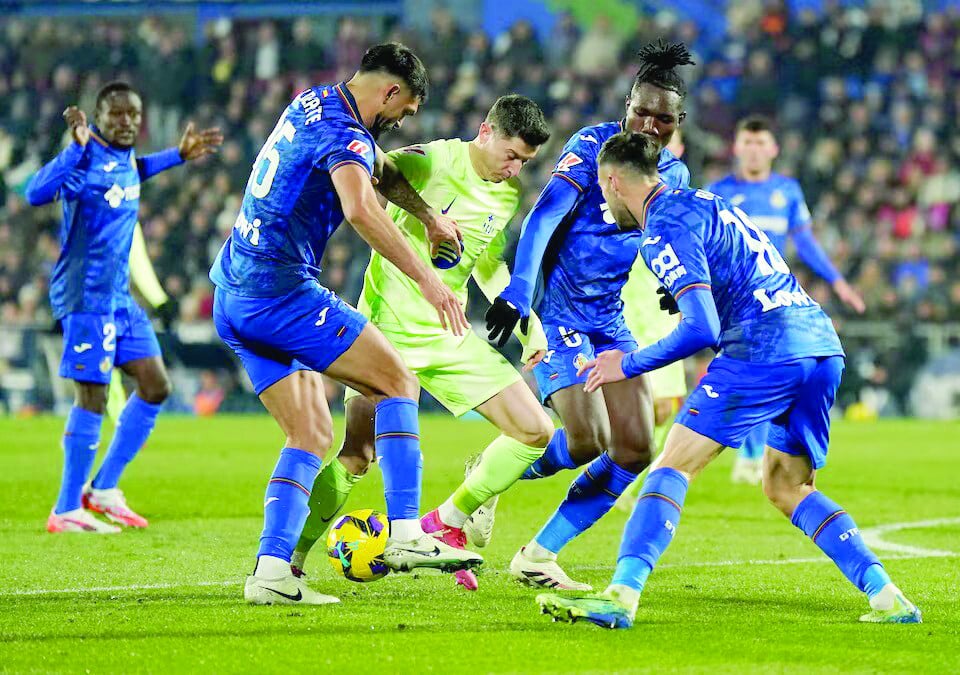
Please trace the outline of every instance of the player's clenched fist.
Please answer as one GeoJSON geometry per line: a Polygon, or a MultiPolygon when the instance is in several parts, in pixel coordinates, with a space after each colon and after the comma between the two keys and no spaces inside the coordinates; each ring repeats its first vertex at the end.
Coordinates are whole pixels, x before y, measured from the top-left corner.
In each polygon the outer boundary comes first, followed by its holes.
{"type": "Polygon", "coordinates": [[[436,308],[443,328],[451,330],[457,336],[463,335],[469,328],[469,324],[459,301],[451,290],[438,279],[437,275],[430,273],[427,278],[419,283],[421,291],[429,303],[436,308]]]}
{"type": "Polygon", "coordinates": [[[514,304],[499,296],[495,300],[485,316],[488,333],[488,339],[499,347],[503,347],[519,321],[523,335],[528,334],[529,316],[521,316],[520,312],[514,304]]]}
{"type": "Polygon", "coordinates": [[[595,391],[605,384],[621,381],[627,378],[622,367],[622,363],[625,353],[620,350],[609,350],[601,353],[594,359],[581,366],[578,372],[578,376],[590,370],[584,389],[587,393],[595,391]]]}
{"type": "Polygon", "coordinates": [[[85,113],[76,106],[68,106],[63,113],[63,117],[71,131],[74,140],[82,146],[85,146],[89,140],[91,135],[90,129],[87,125],[87,121],[85,113]]]}

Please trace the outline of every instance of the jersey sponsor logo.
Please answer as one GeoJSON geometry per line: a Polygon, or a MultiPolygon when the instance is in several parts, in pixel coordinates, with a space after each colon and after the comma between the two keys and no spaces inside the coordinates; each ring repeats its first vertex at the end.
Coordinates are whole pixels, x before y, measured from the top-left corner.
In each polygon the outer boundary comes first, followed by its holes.
{"type": "Polygon", "coordinates": [[[584,162],[579,156],[572,152],[567,152],[560,160],[556,166],[555,172],[569,172],[572,167],[584,162]]]}
{"type": "Polygon", "coordinates": [[[366,143],[360,140],[356,139],[350,142],[347,146],[347,149],[359,155],[363,155],[367,154],[370,150],[370,146],[366,143]]]}
{"type": "Polygon", "coordinates": [[[111,161],[104,165],[102,168],[104,172],[108,173],[113,172],[111,171],[119,165],[116,161],[111,161]]]}
{"type": "Polygon", "coordinates": [[[641,247],[651,245],[655,245],[661,241],[662,237],[658,235],[659,236],[653,237],[648,237],[642,242],[641,247]]]}
{"type": "Polygon", "coordinates": [[[680,262],[671,244],[667,244],[663,250],[654,258],[650,262],[650,268],[663,283],[668,288],[678,279],[684,276],[687,272],[685,268],[680,262]]]}
{"type": "Polygon", "coordinates": [[[104,198],[111,208],[118,208],[124,200],[129,201],[139,199],[140,193],[140,185],[138,184],[124,188],[115,183],[111,188],[104,193],[104,198]]]}
{"type": "Polygon", "coordinates": [[[242,239],[248,240],[251,245],[255,246],[259,246],[259,228],[262,223],[261,219],[255,218],[252,223],[247,220],[241,211],[234,225],[234,229],[239,232],[242,239]]]}
{"type": "Polygon", "coordinates": [[[771,193],[769,202],[772,207],[779,209],[786,207],[787,203],[786,197],[781,190],[777,189],[771,193]]]}
{"type": "Polygon", "coordinates": [[[81,354],[93,348],[91,343],[82,343],[79,345],[73,345],[73,351],[78,354],[81,354]]]}
{"type": "Polygon", "coordinates": [[[587,134],[588,135],[580,134],[578,139],[581,140],[594,143],[595,144],[599,144],[599,142],[595,136],[587,134]]]}
{"type": "Polygon", "coordinates": [[[779,290],[771,295],[764,289],[758,289],[753,292],[754,297],[761,303],[762,312],[765,313],[780,308],[794,306],[815,306],[818,304],[801,288],[795,291],[779,290]]]}
{"type": "Polygon", "coordinates": [[[457,198],[456,195],[451,201],[447,207],[441,209],[441,215],[445,215],[449,212],[457,198]]]}
{"type": "Polygon", "coordinates": [[[711,385],[705,384],[703,388],[706,394],[709,398],[714,399],[719,398],[720,394],[715,391],[711,385]]]}

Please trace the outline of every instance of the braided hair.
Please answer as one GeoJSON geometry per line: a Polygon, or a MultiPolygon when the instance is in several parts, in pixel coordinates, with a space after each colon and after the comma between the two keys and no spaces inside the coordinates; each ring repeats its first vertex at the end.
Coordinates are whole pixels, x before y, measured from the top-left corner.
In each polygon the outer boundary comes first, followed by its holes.
{"type": "Polygon", "coordinates": [[[659,88],[675,92],[682,98],[686,97],[687,89],[686,84],[676,69],[679,66],[695,64],[689,51],[683,43],[665,43],[661,38],[655,43],[651,43],[642,48],[638,53],[640,65],[633,84],[633,89],[643,83],[648,83],[659,88]]]}

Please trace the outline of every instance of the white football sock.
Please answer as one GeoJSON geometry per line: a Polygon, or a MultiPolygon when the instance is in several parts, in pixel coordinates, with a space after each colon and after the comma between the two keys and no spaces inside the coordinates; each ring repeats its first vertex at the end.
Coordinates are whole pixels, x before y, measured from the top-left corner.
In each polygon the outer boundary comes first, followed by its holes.
{"type": "Polygon", "coordinates": [[[418,519],[398,519],[390,521],[390,534],[389,538],[396,541],[407,542],[416,540],[425,535],[418,519]]]}
{"type": "Polygon", "coordinates": [[[440,519],[444,524],[455,528],[462,529],[467,520],[470,516],[454,506],[452,497],[451,497],[439,506],[438,511],[440,519]]]}

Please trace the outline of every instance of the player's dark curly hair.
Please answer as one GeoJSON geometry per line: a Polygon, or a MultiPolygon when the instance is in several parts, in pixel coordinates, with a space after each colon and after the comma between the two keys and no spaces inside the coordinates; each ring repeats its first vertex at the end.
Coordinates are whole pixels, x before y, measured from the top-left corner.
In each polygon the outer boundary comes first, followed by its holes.
{"type": "Polygon", "coordinates": [[[125,82],[117,80],[118,81],[112,81],[106,84],[98,91],[95,104],[96,108],[99,109],[101,105],[107,98],[116,93],[127,92],[137,94],[136,90],[134,90],[132,86],[125,82]]]}
{"type": "Polygon", "coordinates": [[[411,91],[421,102],[425,102],[428,94],[429,82],[425,66],[412,50],[397,42],[389,42],[376,45],[368,49],[361,61],[359,72],[385,72],[401,78],[411,91]]]}
{"type": "Polygon", "coordinates": [[[598,165],[610,164],[628,167],[642,175],[649,176],[657,176],[661,150],[657,140],[649,135],[635,132],[625,131],[610,137],[603,145],[598,155],[597,160],[598,165]]]}
{"type": "Polygon", "coordinates": [[[685,98],[687,91],[686,84],[676,69],[680,66],[695,64],[689,51],[683,43],[666,43],[661,38],[655,43],[651,43],[642,48],[638,53],[640,65],[633,84],[633,89],[644,82],[663,89],[676,92],[681,98],[685,98]]]}
{"type": "Polygon", "coordinates": [[[532,100],[524,96],[516,94],[502,96],[495,101],[488,114],[486,120],[493,128],[505,137],[519,137],[531,147],[537,147],[547,142],[550,137],[550,132],[542,109],[532,100]]]}

